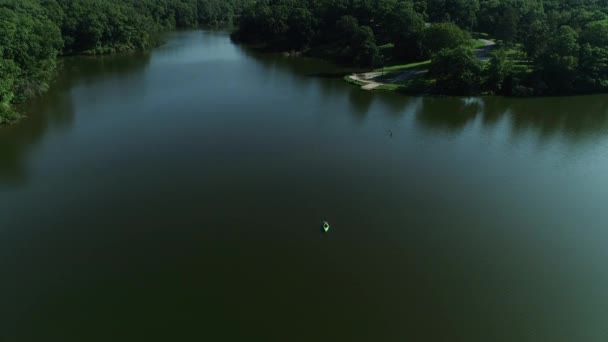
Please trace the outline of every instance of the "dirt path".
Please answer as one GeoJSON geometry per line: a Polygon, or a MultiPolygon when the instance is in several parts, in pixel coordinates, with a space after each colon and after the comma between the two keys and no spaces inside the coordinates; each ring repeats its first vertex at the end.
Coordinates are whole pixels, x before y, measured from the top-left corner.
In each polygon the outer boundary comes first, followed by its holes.
{"type": "MultiPolygon", "coordinates": [[[[384,84],[391,84],[403,82],[408,80],[415,76],[428,71],[429,70],[421,66],[408,69],[385,73],[376,71],[372,72],[353,74],[348,77],[352,80],[365,83],[361,88],[367,90],[372,90],[384,84]]],[[[489,60],[489,53],[495,47],[495,42],[485,39],[478,39],[486,45],[476,50],[476,57],[481,61],[485,61],[489,60]]]]}
{"type": "Polygon", "coordinates": [[[373,79],[379,76],[376,74],[380,74],[382,73],[374,72],[367,72],[369,73],[354,74],[349,76],[350,79],[360,82],[365,83],[361,88],[367,90],[371,90],[385,83],[380,83],[369,79],[373,79]]]}
{"type": "Polygon", "coordinates": [[[476,57],[481,61],[485,61],[489,60],[489,52],[493,49],[496,44],[495,42],[485,39],[478,39],[486,45],[476,50],[476,57]]]}

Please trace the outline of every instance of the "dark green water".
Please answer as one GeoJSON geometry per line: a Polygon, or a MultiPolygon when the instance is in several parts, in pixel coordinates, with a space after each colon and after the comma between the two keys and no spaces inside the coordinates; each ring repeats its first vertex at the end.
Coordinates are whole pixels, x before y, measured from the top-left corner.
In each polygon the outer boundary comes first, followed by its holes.
{"type": "Polygon", "coordinates": [[[49,93],[24,107],[30,118],[14,126],[0,128],[0,341],[447,341],[561,341],[606,342],[608,331],[608,96],[531,99],[479,98],[419,98],[362,91],[337,79],[321,77],[334,69],[317,61],[254,54],[232,44],[225,33],[181,32],[170,36],[167,44],[146,55],[65,59],[62,73],[49,93]],[[328,234],[321,233],[323,219],[333,226],[328,234]]]}

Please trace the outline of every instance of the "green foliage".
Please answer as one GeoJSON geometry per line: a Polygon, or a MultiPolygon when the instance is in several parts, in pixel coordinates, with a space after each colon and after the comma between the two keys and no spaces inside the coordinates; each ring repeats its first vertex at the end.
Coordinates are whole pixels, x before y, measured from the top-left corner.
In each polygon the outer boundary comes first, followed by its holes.
{"type": "Polygon", "coordinates": [[[543,54],[546,49],[549,38],[550,33],[550,29],[547,23],[543,20],[535,19],[530,25],[528,29],[523,36],[522,42],[523,46],[523,49],[531,59],[536,60],[543,54]]]}
{"type": "Polygon", "coordinates": [[[428,12],[430,21],[435,22],[452,22],[461,27],[470,30],[473,28],[476,22],[476,15],[480,8],[480,4],[478,0],[428,0],[428,12]]]}
{"type": "Polygon", "coordinates": [[[351,16],[342,16],[336,23],[334,33],[336,37],[339,37],[338,42],[339,49],[335,59],[341,62],[353,64],[359,66],[374,66],[379,64],[380,58],[379,49],[376,44],[374,34],[370,27],[366,26],[359,26],[357,19],[351,16]]]}
{"type": "MultiPolygon", "coordinates": [[[[0,0],[0,124],[16,120],[17,114],[11,110],[11,105],[36,95],[46,90],[55,69],[57,55],[62,54],[98,54],[147,49],[153,45],[155,33],[164,30],[179,27],[193,27],[206,24],[218,24],[232,21],[232,17],[239,13],[248,0],[34,0],[0,0]]],[[[298,27],[298,31],[305,31],[303,27],[298,27]]]]}
{"type": "Polygon", "coordinates": [[[375,66],[379,64],[380,58],[379,50],[376,44],[373,32],[371,28],[367,26],[361,26],[352,38],[352,43],[351,47],[353,52],[353,60],[355,65],[360,66],[375,66]]]}
{"type": "Polygon", "coordinates": [[[413,3],[407,2],[399,2],[387,16],[386,21],[387,30],[391,33],[390,39],[395,45],[393,52],[395,58],[402,60],[418,60],[424,57],[424,52],[422,44],[422,39],[425,26],[423,16],[414,9],[413,3]]]}
{"type": "Polygon", "coordinates": [[[600,21],[593,21],[586,25],[582,32],[580,36],[580,44],[589,44],[595,46],[608,46],[608,20],[602,20],[600,21]]]}
{"type": "Polygon", "coordinates": [[[607,1],[552,0],[226,0],[0,0],[0,122],[13,120],[16,114],[10,110],[12,104],[36,95],[45,90],[54,72],[57,56],[61,54],[99,54],[148,49],[155,44],[157,33],[177,28],[190,28],[202,25],[238,25],[232,37],[238,41],[260,44],[275,50],[298,50],[344,63],[365,67],[389,65],[414,65],[433,57],[429,77],[423,83],[429,85],[436,78],[436,90],[448,93],[556,93],[608,90],[608,5],[607,1]],[[475,31],[487,33],[513,52],[496,51],[484,68],[475,57],[469,32],[475,31]]]}
{"type": "Polygon", "coordinates": [[[240,11],[241,6],[245,3],[245,1],[231,0],[197,0],[197,18],[199,24],[215,26],[224,25],[231,26],[235,17],[240,11]]]}
{"type": "Polygon", "coordinates": [[[0,110],[6,119],[10,104],[17,102],[38,94],[46,89],[55,67],[55,60],[62,43],[58,27],[48,19],[43,8],[36,1],[20,1],[0,0],[0,110]]]}
{"type": "Polygon", "coordinates": [[[602,47],[592,46],[589,44],[584,44],[581,48],[577,78],[578,88],[585,90],[603,90],[608,89],[608,47],[602,47]]]}
{"type": "Polygon", "coordinates": [[[9,107],[13,100],[15,94],[14,93],[15,86],[19,72],[19,68],[15,64],[13,60],[2,58],[4,59],[0,59],[0,112],[5,112],[9,107]]]}
{"type": "Polygon", "coordinates": [[[438,24],[434,24],[427,28],[424,33],[424,39],[423,43],[425,51],[425,55],[429,56],[443,49],[451,49],[460,46],[470,46],[471,42],[471,38],[469,34],[462,30],[457,25],[450,23],[440,23],[438,24]]]}
{"type": "Polygon", "coordinates": [[[505,50],[501,49],[493,52],[486,70],[486,88],[494,93],[505,93],[510,94],[511,90],[511,83],[514,72],[514,64],[505,50]]]}
{"type": "Polygon", "coordinates": [[[449,78],[450,69],[446,67],[437,83],[437,87],[453,92],[455,83],[465,87],[462,92],[487,92],[507,94],[546,94],[582,91],[606,90],[606,50],[608,46],[608,5],[607,1],[553,0],[282,0],[258,0],[247,5],[238,21],[239,28],[234,36],[237,40],[249,43],[260,43],[277,50],[296,49],[318,56],[346,63],[368,66],[378,63],[376,42],[381,46],[382,65],[406,65],[430,58],[435,54],[434,70],[439,70],[440,61],[458,62],[458,67],[449,78]],[[472,70],[476,70],[478,62],[471,56],[471,40],[468,32],[486,32],[504,48],[508,48],[514,53],[496,52],[480,73],[473,77],[472,70]],[[473,88],[472,80],[478,82],[473,88]]]}
{"type": "Polygon", "coordinates": [[[234,17],[238,14],[248,0],[93,0],[40,0],[51,20],[60,27],[64,43],[64,54],[98,54],[147,49],[154,44],[155,33],[176,28],[191,28],[201,25],[217,25],[231,23],[234,17]]]}
{"type": "Polygon", "coordinates": [[[446,94],[464,95],[476,93],[481,82],[481,75],[482,67],[480,62],[475,56],[473,50],[465,46],[460,46],[450,49],[448,48],[440,50],[432,59],[428,73],[430,77],[434,78],[436,81],[435,87],[438,92],[446,94]]]}
{"type": "Polygon", "coordinates": [[[576,31],[568,26],[562,26],[548,43],[547,49],[537,62],[537,67],[541,74],[543,79],[551,91],[558,93],[565,92],[571,90],[572,88],[578,66],[578,57],[580,47],[578,43],[578,35],[576,31]]]}
{"type": "Polygon", "coordinates": [[[518,32],[518,25],[520,16],[518,9],[512,6],[505,6],[502,10],[502,12],[498,18],[496,23],[495,32],[494,36],[499,40],[507,42],[512,42],[516,40],[518,32]]]}

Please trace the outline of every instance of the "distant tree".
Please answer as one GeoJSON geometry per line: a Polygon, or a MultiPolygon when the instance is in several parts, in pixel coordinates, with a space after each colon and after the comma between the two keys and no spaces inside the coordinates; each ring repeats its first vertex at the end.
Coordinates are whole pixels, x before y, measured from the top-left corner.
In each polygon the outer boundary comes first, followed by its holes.
{"type": "Polygon", "coordinates": [[[502,12],[498,18],[494,32],[495,32],[496,39],[506,42],[513,42],[517,39],[518,31],[518,25],[520,16],[518,11],[516,8],[506,5],[508,6],[501,6],[502,12]]]}
{"type": "Polygon", "coordinates": [[[415,11],[412,3],[408,2],[399,2],[391,13],[386,17],[386,27],[391,34],[390,38],[394,45],[394,54],[397,59],[408,60],[416,60],[422,58],[424,54],[422,43],[425,25],[422,15],[415,11]]]}
{"type": "Polygon", "coordinates": [[[470,30],[476,25],[476,16],[480,6],[478,0],[428,0],[428,12],[430,21],[435,22],[445,22],[447,21],[452,22],[463,28],[470,30]]]}
{"type": "Polygon", "coordinates": [[[359,25],[358,21],[355,17],[348,15],[342,17],[336,21],[335,26],[336,37],[343,40],[349,40],[357,33],[359,29],[359,25]]]}
{"type": "Polygon", "coordinates": [[[438,24],[433,24],[424,31],[424,40],[423,42],[425,50],[425,54],[429,56],[443,49],[449,49],[461,46],[471,46],[471,38],[469,34],[462,30],[457,25],[450,23],[440,23],[438,24]]]}
{"type": "Polygon", "coordinates": [[[173,2],[171,3],[174,14],[176,27],[181,28],[191,28],[197,26],[197,5],[195,1],[185,0],[173,0],[173,2]]]}
{"type": "Polygon", "coordinates": [[[288,38],[293,48],[299,49],[308,45],[314,37],[315,31],[317,24],[316,20],[312,14],[307,8],[300,7],[298,8],[293,8],[288,18],[288,38]]]}
{"type": "Polygon", "coordinates": [[[538,60],[536,65],[546,83],[552,92],[560,93],[571,90],[575,79],[579,60],[579,52],[578,35],[575,30],[568,26],[561,26],[554,36],[549,40],[547,48],[543,55],[538,60]]]}
{"type": "Polygon", "coordinates": [[[6,59],[0,59],[0,124],[10,121],[9,118],[9,114],[11,114],[10,106],[13,100],[16,80],[19,70],[12,60],[6,59]]]}
{"type": "Polygon", "coordinates": [[[10,122],[16,118],[16,114],[10,108],[11,104],[17,103],[40,93],[46,89],[55,68],[57,55],[61,47],[62,42],[58,27],[48,18],[46,12],[37,1],[24,0],[20,1],[0,0],[0,123],[10,122]]]}
{"type": "Polygon", "coordinates": [[[354,56],[353,60],[355,65],[367,67],[379,65],[380,60],[380,55],[379,50],[376,44],[373,32],[369,26],[361,26],[358,31],[354,36],[352,45],[354,56]]]}
{"type": "Polygon", "coordinates": [[[56,58],[62,44],[59,28],[47,18],[45,10],[36,2],[27,0],[17,2],[8,0],[0,0],[0,60],[4,60],[3,65],[3,83],[12,84],[11,94],[4,93],[2,102],[6,102],[9,97],[12,102],[21,101],[29,97],[36,95],[45,90],[55,68],[56,58]]]}
{"type": "Polygon", "coordinates": [[[376,65],[380,60],[380,54],[376,43],[374,34],[371,28],[367,26],[359,26],[357,19],[351,16],[343,16],[335,23],[335,35],[338,39],[338,43],[340,50],[338,57],[341,62],[350,63],[360,66],[367,67],[376,65]]]}
{"type": "Polygon", "coordinates": [[[608,47],[594,47],[587,43],[581,46],[579,65],[577,72],[577,78],[578,88],[585,90],[604,90],[608,89],[608,47]]]}
{"type": "Polygon", "coordinates": [[[486,88],[495,93],[509,93],[510,90],[508,84],[512,77],[514,72],[513,68],[514,66],[513,61],[510,60],[505,50],[500,49],[492,52],[490,60],[486,69],[486,88]]]}
{"type": "Polygon", "coordinates": [[[451,18],[449,14],[446,10],[446,0],[428,0],[427,5],[427,9],[429,21],[435,23],[445,22],[449,22],[451,18]]]}
{"type": "Polygon", "coordinates": [[[523,49],[530,58],[534,60],[538,59],[545,51],[546,49],[550,34],[549,26],[548,26],[546,21],[542,20],[536,20],[532,22],[528,28],[527,32],[524,33],[522,39],[523,49]]]}
{"type": "Polygon", "coordinates": [[[562,12],[562,16],[561,23],[569,26],[578,31],[582,30],[586,26],[590,23],[604,20],[608,17],[605,13],[599,10],[591,10],[587,8],[579,6],[571,10],[562,12]]]}
{"type": "Polygon", "coordinates": [[[475,55],[472,49],[464,46],[460,46],[450,49],[443,49],[436,54],[433,58],[428,73],[430,77],[436,79],[436,90],[441,93],[462,95],[475,93],[479,90],[478,87],[481,82],[481,74],[482,68],[481,64],[475,55]]]}
{"type": "Polygon", "coordinates": [[[587,24],[581,33],[580,38],[581,44],[589,44],[592,46],[608,47],[608,20],[603,20],[599,21],[594,21],[587,24]]]}

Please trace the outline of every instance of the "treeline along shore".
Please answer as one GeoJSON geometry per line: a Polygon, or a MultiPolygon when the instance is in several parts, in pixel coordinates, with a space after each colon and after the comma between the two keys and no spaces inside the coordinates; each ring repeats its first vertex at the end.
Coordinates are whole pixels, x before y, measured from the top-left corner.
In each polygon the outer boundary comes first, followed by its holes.
{"type": "Polygon", "coordinates": [[[462,95],[491,94],[522,96],[559,95],[606,92],[608,88],[608,0],[0,0],[0,123],[15,122],[19,117],[13,106],[45,91],[56,70],[57,56],[73,54],[103,54],[147,49],[157,44],[157,33],[178,28],[191,28],[210,25],[235,27],[232,37],[235,41],[275,51],[292,51],[379,72],[391,89],[409,92],[462,95]],[[496,44],[488,55],[481,59],[475,51],[491,39],[496,44]],[[422,72],[411,72],[413,67],[422,72]]]}
{"type": "Polygon", "coordinates": [[[192,28],[202,26],[230,26],[243,7],[248,2],[239,0],[0,0],[0,124],[14,122],[19,118],[19,114],[13,110],[14,105],[39,94],[47,89],[56,69],[58,56],[74,54],[104,54],[148,49],[158,43],[158,33],[179,28],[192,28]]]}
{"type": "Polygon", "coordinates": [[[392,77],[393,88],[414,92],[463,95],[480,94],[495,94],[520,96],[557,95],[603,92],[608,91],[608,1],[604,0],[260,0],[246,6],[238,20],[237,29],[233,36],[235,40],[273,50],[301,51],[309,55],[383,72],[394,73],[423,65],[425,72],[413,73],[416,77],[392,77]],[[480,38],[497,42],[487,58],[479,58],[475,52],[483,43],[480,38]]]}

